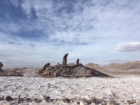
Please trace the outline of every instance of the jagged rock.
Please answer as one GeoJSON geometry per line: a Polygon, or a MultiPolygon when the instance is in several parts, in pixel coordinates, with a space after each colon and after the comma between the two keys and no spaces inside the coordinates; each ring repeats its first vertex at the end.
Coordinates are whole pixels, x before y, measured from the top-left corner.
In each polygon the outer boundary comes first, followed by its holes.
{"type": "Polygon", "coordinates": [[[1,61],[0,63],[0,71],[4,71],[2,69],[3,65],[1,61]]]}
{"type": "Polygon", "coordinates": [[[66,65],[65,66],[67,65],[67,61],[68,53],[64,55],[63,58],[62,65],[66,65]]]}
{"type": "Polygon", "coordinates": [[[6,101],[11,102],[9,101],[13,101],[13,98],[9,96],[7,96],[6,99],[6,101]]]}
{"type": "Polygon", "coordinates": [[[68,54],[65,54],[63,58],[63,62],[62,65],[58,64],[54,66],[50,66],[46,68],[48,69],[43,70],[41,74],[40,72],[40,75],[44,76],[48,77],[46,76],[53,77],[58,77],[56,76],[65,77],[87,77],[96,76],[105,77],[109,77],[109,76],[98,71],[87,67],[81,64],[81,62],[79,65],[79,59],[77,59],[77,63],[76,65],[74,64],[73,66],[69,65],[67,65],[67,58],[68,54]]]}
{"type": "Polygon", "coordinates": [[[42,76],[53,76],[51,77],[55,76],[54,77],[60,76],[65,77],[84,77],[88,76],[90,76],[88,77],[93,76],[107,77],[109,76],[93,69],[83,66],[78,65],[80,66],[67,66],[59,65],[61,66],[56,66],[49,68],[42,73],[42,76]]]}
{"type": "Polygon", "coordinates": [[[79,59],[77,59],[76,64],[77,65],[79,65],[79,59]]]}
{"type": "Polygon", "coordinates": [[[50,63],[46,63],[48,64],[45,64],[43,68],[39,71],[39,73],[43,72],[46,68],[50,66],[50,63]]]}

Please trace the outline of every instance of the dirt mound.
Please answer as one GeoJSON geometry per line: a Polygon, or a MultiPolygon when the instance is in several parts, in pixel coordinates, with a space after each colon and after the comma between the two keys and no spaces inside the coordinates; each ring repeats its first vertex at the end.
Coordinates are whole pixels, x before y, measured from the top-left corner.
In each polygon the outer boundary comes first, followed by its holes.
{"type": "Polygon", "coordinates": [[[46,77],[54,77],[58,76],[65,77],[89,77],[94,76],[105,77],[109,77],[109,76],[98,71],[84,66],[80,64],[81,65],[70,66],[66,66],[58,64],[58,65],[53,66],[49,66],[48,68],[41,73],[39,74],[46,77]]]}

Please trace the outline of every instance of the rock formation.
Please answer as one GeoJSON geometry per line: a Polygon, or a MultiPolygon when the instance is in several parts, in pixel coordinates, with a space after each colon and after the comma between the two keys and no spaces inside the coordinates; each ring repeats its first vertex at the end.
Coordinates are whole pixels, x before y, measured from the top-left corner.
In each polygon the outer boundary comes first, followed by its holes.
{"type": "Polygon", "coordinates": [[[81,64],[81,62],[79,65],[79,59],[77,59],[76,63],[77,64],[73,66],[67,65],[67,58],[68,54],[66,54],[63,56],[63,60],[62,65],[59,64],[52,66],[46,64],[43,68],[42,71],[41,69],[39,75],[47,77],[59,77],[57,76],[64,77],[90,77],[94,76],[105,77],[109,77],[109,76],[96,70],[89,68],[81,64]]]}
{"type": "Polygon", "coordinates": [[[54,74],[54,77],[60,76],[59,75],[56,71],[54,74]]]}
{"type": "Polygon", "coordinates": [[[79,59],[77,59],[76,64],[77,65],[79,65],[79,59]]]}
{"type": "Polygon", "coordinates": [[[0,61],[0,71],[4,71],[1,69],[3,66],[3,65],[0,61]]]}
{"type": "Polygon", "coordinates": [[[46,68],[50,66],[50,63],[46,63],[48,64],[45,64],[43,68],[38,72],[41,73],[46,69],[46,68]]]}
{"type": "Polygon", "coordinates": [[[87,74],[92,75],[94,73],[93,70],[87,70],[87,74]]]}
{"type": "Polygon", "coordinates": [[[44,71],[43,76],[51,76],[51,73],[49,72],[45,72],[44,71]]]}
{"type": "Polygon", "coordinates": [[[67,65],[67,61],[68,53],[64,55],[63,58],[62,65],[68,66],[67,65]]]}

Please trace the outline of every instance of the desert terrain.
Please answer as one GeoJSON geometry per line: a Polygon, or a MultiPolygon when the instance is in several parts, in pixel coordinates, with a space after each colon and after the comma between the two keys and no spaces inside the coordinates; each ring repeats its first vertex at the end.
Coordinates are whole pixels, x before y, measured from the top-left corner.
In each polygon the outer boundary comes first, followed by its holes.
{"type": "MultiPolygon", "coordinates": [[[[86,69],[87,70],[91,69],[92,70],[96,70],[94,71],[100,75],[93,76],[95,75],[90,76],[85,74],[84,76],[81,74],[85,72],[78,72],[76,71],[76,73],[81,73],[80,77],[75,76],[75,74],[72,76],[65,76],[67,77],[60,76],[56,76],[56,77],[40,75],[37,72],[43,68],[36,69],[32,68],[19,68],[4,70],[6,71],[12,73],[10,72],[19,73],[23,75],[11,76],[5,76],[1,75],[0,78],[0,105],[140,105],[140,61],[134,61],[136,62],[118,63],[113,63],[108,65],[102,66],[99,65],[94,63],[90,63],[85,65],[82,65],[81,70],[79,66],[74,69],[71,69],[71,67],[66,68],[72,70],[77,70],[79,68],[81,71],[86,69]],[[99,74],[103,74],[103,77],[99,74]]],[[[56,70],[51,67],[52,68],[48,70],[56,70]]],[[[72,66],[72,64],[69,65],[72,66]]]]}

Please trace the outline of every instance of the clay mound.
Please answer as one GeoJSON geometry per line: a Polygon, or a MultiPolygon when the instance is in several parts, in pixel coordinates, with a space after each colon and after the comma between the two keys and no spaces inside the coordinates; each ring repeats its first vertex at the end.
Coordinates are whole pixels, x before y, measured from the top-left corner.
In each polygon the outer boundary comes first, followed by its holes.
{"type": "Polygon", "coordinates": [[[59,64],[60,65],[51,66],[47,67],[40,75],[46,77],[58,77],[56,76],[65,77],[90,77],[94,76],[101,77],[109,77],[109,76],[98,71],[84,66],[82,65],[68,66],[61,65],[59,64]]]}

